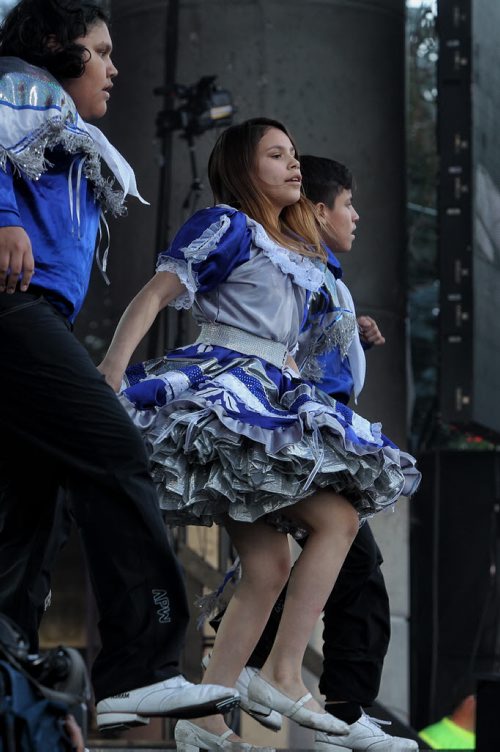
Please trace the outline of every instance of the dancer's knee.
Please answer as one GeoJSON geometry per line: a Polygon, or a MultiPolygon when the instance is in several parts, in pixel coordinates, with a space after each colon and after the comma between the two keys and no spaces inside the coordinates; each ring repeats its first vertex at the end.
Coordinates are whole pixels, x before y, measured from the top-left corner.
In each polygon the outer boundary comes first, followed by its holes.
{"type": "Polygon", "coordinates": [[[343,497],[333,492],[324,490],[296,505],[294,512],[307,528],[310,534],[343,537],[352,543],[359,530],[359,516],[352,504],[343,497]]]}
{"type": "Polygon", "coordinates": [[[267,593],[272,600],[273,604],[288,580],[291,568],[291,558],[289,550],[287,545],[287,549],[276,552],[267,552],[263,556],[261,552],[253,557],[248,557],[242,564],[242,584],[258,588],[267,593]]]}

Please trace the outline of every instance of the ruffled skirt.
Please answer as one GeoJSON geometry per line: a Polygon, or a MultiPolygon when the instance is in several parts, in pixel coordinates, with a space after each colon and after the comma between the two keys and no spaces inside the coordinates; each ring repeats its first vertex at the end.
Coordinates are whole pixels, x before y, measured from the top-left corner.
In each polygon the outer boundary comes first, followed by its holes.
{"type": "Polygon", "coordinates": [[[420,481],[414,458],[399,449],[381,433],[381,424],[373,424],[286,369],[282,371],[257,357],[248,357],[221,347],[197,344],[170,352],[167,356],[130,367],[125,375],[128,386],[121,394],[122,402],[149,447],[153,475],[167,523],[175,525],[211,525],[228,515],[236,520],[251,522],[263,517],[287,530],[286,508],[320,489],[329,488],[345,496],[356,507],[361,519],[389,507],[402,495],[408,496],[414,493],[420,481]]]}

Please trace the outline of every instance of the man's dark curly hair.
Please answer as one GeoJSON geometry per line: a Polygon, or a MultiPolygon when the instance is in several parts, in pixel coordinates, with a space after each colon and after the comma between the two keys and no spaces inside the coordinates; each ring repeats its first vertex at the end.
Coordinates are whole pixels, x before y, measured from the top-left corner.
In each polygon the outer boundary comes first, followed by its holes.
{"type": "Polygon", "coordinates": [[[97,22],[109,23],[109,17],[102,5],[84,0],[21,0],[18,4],[8,13],[0,27],[0,56],[16,56],[33,65],[47,69],[56,79],[77,78],[83,74],[89,54],[84,46],[75,43],[75,39],[86,35],[90,28],[97,22]]]}

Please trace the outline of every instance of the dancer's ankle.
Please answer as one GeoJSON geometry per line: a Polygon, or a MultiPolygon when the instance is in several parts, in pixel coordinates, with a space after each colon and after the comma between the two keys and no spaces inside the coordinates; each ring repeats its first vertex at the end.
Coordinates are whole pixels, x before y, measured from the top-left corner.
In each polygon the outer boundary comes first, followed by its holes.
{"type": "Polygon", "coordinates": [[[260,674],[271,684],[277,688],[284,688],[292,686],[299,686],[303,685],[302,674],[300,670],[298,671],[295,670],[291,671],[289,666],[283,667],[280,665],[266,663],[260,670],[260,674]]]}
{"type": "Polygon", "coordinates": [[[357,721],[362,715],[362,709],[359,703],[347,701],[335,701],[325,700],[325,710],[336,717],[351,725],[357,721]]]}

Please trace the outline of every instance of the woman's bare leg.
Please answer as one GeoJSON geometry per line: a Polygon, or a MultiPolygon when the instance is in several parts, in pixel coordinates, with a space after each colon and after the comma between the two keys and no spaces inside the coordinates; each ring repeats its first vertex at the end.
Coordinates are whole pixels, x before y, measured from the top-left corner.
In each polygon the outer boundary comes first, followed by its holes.
{"type": "MultiPolygon", "coordinates": [[[[252,652],[267,622],[270,612],[290,573],[291,559],[288,538],[265,522],[243,523],[230,520],[225,526],[241,561],[242,576],[227,608],[216,636],[211,658],[203,679],[203,683],[217,683],[226,686],[233,686],[252,652]]],[[[213,733],[220,734],[228,729],[222,716],[211,716],[195,720],[197,724],[213,733]]]]}
{"type": "MultiPolygon", "coordinates": [[[[330,594],[346,555],[359,528],[358,516],[352,505],[342,497],[329,491],[321,491],[286,510],[286,515],[299,521],[309,530],[308,540],[292,571],[288,587],[282,616],[273,647],[261,672],[264,677],[288,696],[298,700],[307,690],[302,680],[301,669],[304,654],[314,627],[330,594]]],[[[306,707],[317,712],[323,711],[315,700],[310,700],[306,707]]]]}

